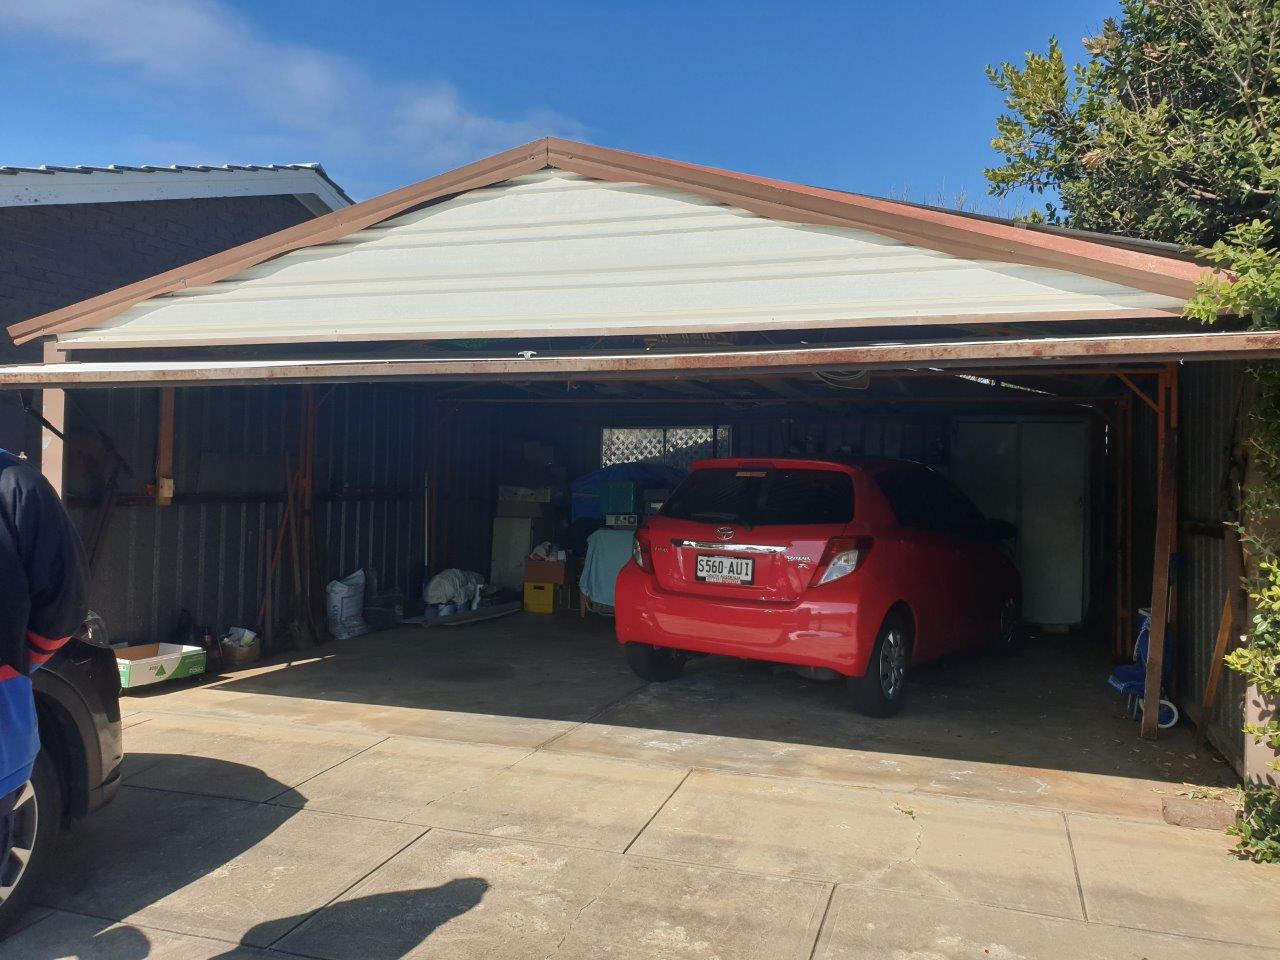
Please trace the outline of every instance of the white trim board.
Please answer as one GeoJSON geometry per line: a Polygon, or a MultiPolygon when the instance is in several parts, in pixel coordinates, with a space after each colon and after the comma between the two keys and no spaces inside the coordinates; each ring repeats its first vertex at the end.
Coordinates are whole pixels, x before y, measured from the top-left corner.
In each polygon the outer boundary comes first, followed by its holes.
{"type": "Polygon", "coordinates": [[[295,165],[278,167],[193,169],[189,168],[100,168],[22,169],[0,174],[0,207],[65,204],[125,202],[281,195],[294,195],[313,212],[320,214],[350,206],[352,201],[316,166],[295,165]]]}

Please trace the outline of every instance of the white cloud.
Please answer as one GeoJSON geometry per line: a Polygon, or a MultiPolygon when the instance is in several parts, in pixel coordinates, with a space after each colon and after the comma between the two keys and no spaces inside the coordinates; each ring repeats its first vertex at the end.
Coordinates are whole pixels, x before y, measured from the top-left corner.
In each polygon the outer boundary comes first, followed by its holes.
{"type": "MultiPolygon", "coordinates": [[[[144,86],[185,89],[218,100],[224,114],[238,115],[236,148],[277,143],[277,150],[303,150],[302,155],[259,157],[154,157],[149,162],[188,162],[321,160],[332,170],[349,169],[359,179],[378,176],[368,166],[404,168],[419,177],[546,135],[581,136],[581,125],[546,109],[529,109],[515,117],[491,116],[470,106],[456,86],[444,80],[414,84],[390,84],[379,81],[362,64],[342,54],[264,36],[234,10],[214,0],[0,0],[0,32],[20,36],[38,36],[69,45],[80,56],[114,68],[144,86]]],[[[203,129],[140,131],[135,143],[207,139],[203,129]]]]}

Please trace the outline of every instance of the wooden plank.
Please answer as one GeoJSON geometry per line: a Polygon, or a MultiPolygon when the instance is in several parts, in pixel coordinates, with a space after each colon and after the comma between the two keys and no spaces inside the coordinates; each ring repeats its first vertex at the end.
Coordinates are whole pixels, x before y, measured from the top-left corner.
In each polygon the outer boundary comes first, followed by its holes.
{"type": "Polygon", "coordinates": [[[1184,360],[1262,359],[1280,358],[1280,331],[1031,338],[1020,340],[848,344],[814,347],[711,351],[667,354],[626,352],[559,355],[462,354],[378,359],[290,359],[73,362],[0,366],[0,388],[16,388],[140,384],[195,385],[276,382],[290,380],[337,383],[383,379],[412,381],[428,377],[461,380],[495,379],[532,381],[542,379],[639,379],[647,374],[655,379],[734,378],[758,371],[776,374],[853,368],[892,369],[925,365],[938,368],[961,368],[967,371],[996,370],[1007,364],[1103,362],[1120,358],[1151,361],[1174,357],[1184,360]]]}
{"type": "Polygon", "coordinates": [[[1224,601],[1219,627],[1210,661],[1209,672],[1202,700],[1200,727],[1199,733],[1202,739],[1207,739],[1211,715],[1220,687],[1224,658],[1228,651],[1233,637],[1245,625],[1245,613],[1241,585],[1243,563],[1238,533],[1233,526],[1224,526],[1223,547],[1223,566],[1227,589],[1224,601]]]}
{"type": "MultiPolygon", "coordinates": [[[[42,473],[59,496],[64,496],[65,441],[59,434],[66,434],[66,393],[60,389],[44,389],[41,393],[41,413],[45,422],[55,428],[41,427],[41,440],[40,465],[42,473]]],[[[52,342],[44,345],[43,355],[45,364],[63,362],[65,357],[52,342]]]]}
{"type": "Polygon", "coordinates": [[[272,531],[268,527],[264,540],[265,562],[265,578],[264,593],[260,613],[263,652],[267,654],[273,653],[275,649],[274,628],[274,614],[272,600],[274,581],[275,554],[272,549],[272,531]]]}
{"type": "Polygon", "coordinates": [[[1176,496],[1177,430],[1168,429],[1162,447],[1157,499],[1157,512],[1149,642],[1141,734],[1144,739],[1156,739],[1170,593],[1170,572],[1176,527],[1176,496]]]}
{"type": "Polygon", "coordinates": [[[175,387],[165,387],[160,390],[157,432],[155,479],[155,502],[157,506],[167,506],[172,503],[174,492],[173,466],[174,462],[174,443],[175,387]]]}

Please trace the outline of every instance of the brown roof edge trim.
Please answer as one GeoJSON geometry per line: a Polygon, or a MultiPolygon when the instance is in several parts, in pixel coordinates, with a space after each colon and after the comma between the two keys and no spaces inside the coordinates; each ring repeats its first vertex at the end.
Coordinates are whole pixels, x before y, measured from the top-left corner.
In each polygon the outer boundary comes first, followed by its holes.
{"type": "Polygon", "coordinates": [[[1077,237],[1027,230],[1014,225],[992,222],[893,201],[824,189],[551,138],[549,142],[550,165],[560,169],[609,180],[632,180],[704,194],[766,216],[803,222],[858,227],[914,244],[962,256],[1032,264],[1077,272],[1184,300],[1194,295],[1196,281],[1209,271],[1203,266],[1153,253],[1112,246],[1077,237]]]}
{"type": "Polygon", "coordinates": [[[143,280],[9,326],[7,330],[17,345],[43,335],[86,329],[112,317],[142,301],[188,287],[213,283],[260,263],[290,251],[336,240],[441,197],[490,185],[547,167],[549,160],[548,140],[544,138],[308,221],[143,280]]]}
{"type": "Polygon", "coordinates": [[[687,352],[678,354],[630,353],[519,357],[515,356],[313,360],[293,359],[55,363],[0,367],[0,388],[150,385],[160,383],[188,385],[305,381],[344,382],[446,378],[457,380],[504,378],[536,379],[599,378],[741,377],[749,371],[788,372],[840,369],[899,369],[919,367],[978,369],[1039,364],[1191,361],[1217,359],[1256,359],[1280,357],[1280,331],[1043,338],[1014,340],[839,345],[772,350],[687,352]]]}

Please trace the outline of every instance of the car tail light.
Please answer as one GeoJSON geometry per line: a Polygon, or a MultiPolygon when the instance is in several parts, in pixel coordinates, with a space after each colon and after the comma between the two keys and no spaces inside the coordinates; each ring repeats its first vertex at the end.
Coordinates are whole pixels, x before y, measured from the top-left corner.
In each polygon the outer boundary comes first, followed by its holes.
{"type": "Polygon", "coordinates": [[[636,532],[633,542],[633,558],[637,566],[643,571],[648,573],[653,571],[651,548],[648,531],[641,529],[636,532]]]}
{"type": "Polygon", "coordinates": [[[820,585],[840,579],[856,571],[863,562],[873,543],[872,539],[868,537],[834,538],[830,540],[815,574],[811,585],[820,585]]]}

